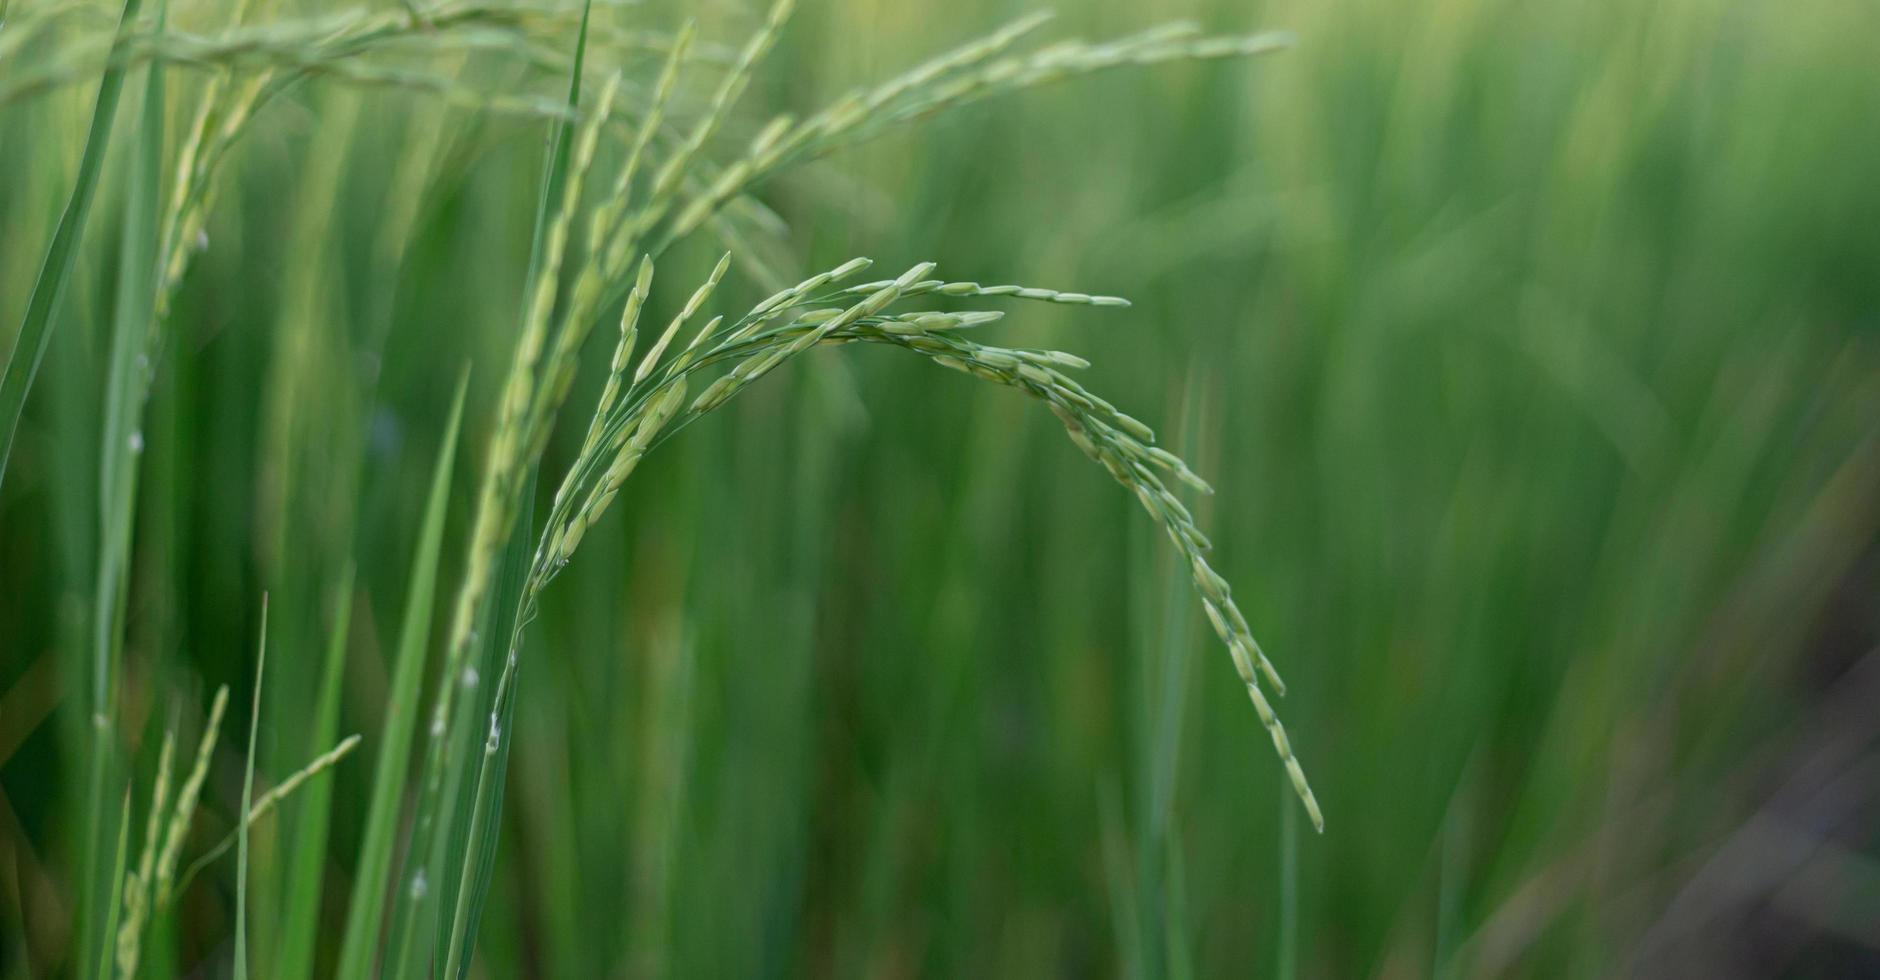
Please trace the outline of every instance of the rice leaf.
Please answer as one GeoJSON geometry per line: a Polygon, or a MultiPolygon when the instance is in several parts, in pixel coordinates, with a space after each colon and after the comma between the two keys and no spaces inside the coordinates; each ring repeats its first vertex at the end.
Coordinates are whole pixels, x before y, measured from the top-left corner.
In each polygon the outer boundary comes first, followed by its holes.
{"type": "MultiPolygon", "coordinates": [[[[413,886],[393,932],[394,957],[386,974],[396,977],[414,973],[419,949],[431,948],[439,960],[449,960],[459,946],[449,938],[468,911],[456,902],[461,876],[446,877],[443,869],[457,867],[466,848],[472,750],[478,743],[475,706],[456,702],[459,687],[471,689],[476,653],[490,646],[492,607],[501,615],[515,596],[486,596],[491,571],[514,532],[514,503],[527,497],[534,487],[534,463],[517,448],[531,439],[507,425],[528,402],[528,391],[534,382],[531,346],[540,340],[525,332],[504,388],[504,403],[486,467],[465,578],[459,591],[432,722],[432,733],[409,852],[425,862],[411,875],[413,886]],[[435,933],[428,944],[419,933],[436,927],[439,910],[453,907],[453,929],[435,933]]],[[[574,127],[563,121],[552,127],[535,219],[528,282],[533,283],[550,264],[549,244],[557,229],[564,235],[572,219],[573,202],[563,201],[574,140],[574,127]]],[[[570,112],[578,107],[592,5],[584,2],[566,99],[570,112]]],[[[525,308],[524,323],[533,322],[525,308]]],[[[475,924],[463,920],[466,931],[475,924]]]]}
{"type": "Polygon", "coordinates": [[[390,692],[381,733],[373,784],[336,975],[342,979],[372,976],[382,924],[398,814],[403,799],[413,731],[418,712],[423,667],[431,631],[439,559],[468,378],[467,370],[458,384],[433,473],[410,576],[399,641],[395,651],[390,692]]]}
{"type": "MultiPolygon", "coordinates": [[[[285,883],[286,903],[275,976],[288,980],[301,980],[312,975],[314,964],[314,939],[320,920],[329,826],[331,817],[332,776],[323,775],[310,781],[302,793],[285,883]]],[[[309,746],[332,745],[337,732],[347,637],[350,623],[355,567],[349,563],[341,575],[327,652],[325,658],[309,746]]]]}
{"type": "Polygon", "coordinates": [[[475,931],[487,894],[499,838],[500,816],[512,733],[521,625],[516,618],[525,594],[533,551],[526,532],[533,524],[533,480],[532,476],[525,502],[505,553],[489,637],[509,637],[509,642],[492,650],[501,654],[501,670],[488,712],[489,721],[469,812],[470,821],[457,848],[461,870],[455,886],[456,902],[443,976],[460,980],[468,973],[476,938],[475,931]]]}
{"type": "Polygon", "coordinates": [[[120,809],[115,855],[110,874],[111,885],[106,906],[107,911],[102,934],[105,938],[101,948],[90,952],[95,957],[97,965],[95,975],[100,980],[110,980],[113,960],[111,946],[117,930],[125,877],[131,797],[130,790],[127,786],[120,809]]]}
{"type": "MultiPolygon", "coordinates": [[[[106,153],[123,82],[124,67],[115,65],[105,70],[98,89],[86,142],[73,189],[54,234],[32,292],[12,350],[0,379],[0,480],[3,480],[15,432],[28,394],[47,347],[51,330],[77,257],[78,248],[106,153]]],[[[142,0],[125,0],[118,26],[116,47],[125,44],[142,0]]]]}

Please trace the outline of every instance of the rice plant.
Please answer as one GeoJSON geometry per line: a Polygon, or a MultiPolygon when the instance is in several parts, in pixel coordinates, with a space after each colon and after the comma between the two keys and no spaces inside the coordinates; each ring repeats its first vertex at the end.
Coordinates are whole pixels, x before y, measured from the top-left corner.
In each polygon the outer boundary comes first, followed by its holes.
{"type": "MultiPolygon", "coordinates": [[[[540,597],[649,451],[799,353],[861,341],[898,348],[1045,402],[1080,449],[1131,491],[1174,543],[1315,828],[1321,812],[1263,686],[1284,689],[1207,554],[1210,544],[1164,477],[1212,493],[1181,459],[1154,445],[1153,432],[1065,374],[1088,364],[1066,352],[988,346],[960,334],[1000,318],[998,311],[890,310],[907,300],[1005,297],[1087,307],[1127,307],[1121,298],[929,278],[934,263],[917,263],[892,280],[841,286],[871,263],[859,257],[777,292],[733,321],[704,315],[732,261],[730,252],[644,351],[637,322],[652,290],[655,259],[708,225],[724,228],[721,212],[773,174],[903,123],[984,99],[1118,66],[1257,55],[1285,45],[1282,36],[1209,37],[1180,24],[1101,44],[1071,42],[1010,54],[1044,19],[1031,16],[804,117],[773,117],[729,163],[712,163],[707,153],[793,13],[790,0],[779,0],[722,69],[708,100],[687,119],[672,109],[694,55],[692,24],[663,40],[663,65],[637,101],[622,70],[609,70],[597,96],[584,100],[589,62],[624,59],[632,43],[591,31],[591,7],[581,9],[570,52],[556,44],[569,19],[552,9],[467,3],[251,23],[245,2],[215,36],[171,29],[167,3],[146,19],[131,0],[109,40],[81,36],[66,59],[10,75],[0,87],[0,104],[30,99],[104,73],[87,154],[7,369],[5,430],[13,431],[45,347],[107,145],[125,73],[143,68],[144,100],[120,277],[100,483],[107,521],[98,564],[90,811],[99,815],[116,766],[110,725],[146,406],[176,293],[206,242],[220,172],[259,112],[305,81],[392,87],[483,112],[544,116],[551,128],[520,333],[504,378],[439,673],[404,873],[380,952],[381,904],[420,664],[459,403],[448,428],[413,584],[359,877],[339,962],[343,976],[467,973],[493,858],[518,664],[540,597]],[[530,502],[543,452],[577,375],[590,329],[617,306],[621,329],[600,399],[539,527],[530,502]],[[413,65],[487,47],[519,49],[534,65],[567,72],[567,97],[559,103],[473,89],[413,65]],[[170,161],[166,162],[167,66],[207,72],[200,99],[170,161]],[[630,136],[604,196],[587,193],[601,148],[623,127],[630,136]],[[477,680],[494,667],[495,684],[485,696],[477,680]]],[[[222,691],[157,856],[159,819],[168,804],[173,738],[166,734],[150,798],[144,852],[122,888],[123,843],[107,891],[87,891],[80,947],[102,974],[136,975],[150,906],[164,907],[229,846],[224,840],[178,876],[175,870],[227,697],[222,691]]],[[[359,743],[350,737],[256,800],[251,796],[263,705],[258,667],[236,844],[235,975],[247,975],[249,826],[300,785],[324,772],[359,743]]],[[[318,911],[320,830],[305,839],[288,972],[302,976],[313,966],[306,940],[318,911]]],[[[331,665],[321,683],[320,740],[331,739],[339,678],[331,665]]],[[[330,666],[343,649],[351,587],[340,588],[330,666]]],[[[7,39],[54,31],[54,14],[39,11],[7,39]]],[[[331,794],[322,788],[309,805],[310,828],[323,826],[331,794]]],[[[100,816],[88,837],[97,855],[108,822],[100,816]]]]}
{"type": "Polygon", "coordinates": [[[1669,10],[1622,4],[1191,4],[1200,25],[1097,0],[1049,14],[972,0],[942,10],[840,1],[671,6],[575,0],[425,0],[329,5],[283,0],[0,1],[0,316],[11,326],[0,390],[0,976],[945,975],[1589,975],[1786,964],[1791,974],[1857,970],[1871,899],[1861,786],[1869,604],[1880,397],[1871,338],[1873,91],[1859,13],[1701,0],[1669,10]]]}

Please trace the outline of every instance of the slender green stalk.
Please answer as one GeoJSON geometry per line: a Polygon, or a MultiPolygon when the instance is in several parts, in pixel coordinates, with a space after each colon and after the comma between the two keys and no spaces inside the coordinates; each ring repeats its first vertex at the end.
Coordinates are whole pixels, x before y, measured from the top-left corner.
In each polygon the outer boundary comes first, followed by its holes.
{"type": "MultiPolygon", "coordinates": [[[[503,757],[501,750],[505,743],[503,727],[498,714],[493,711],[475,781],[475,795],[466,836],[474,846],[466,849],[450,931],[448,954],[443,975],[448,978],[461,977],[467,968],[467,940],[472,918],[471,910],[478,897],[469,885],[475,873],[476,842],[481,842],[488,832],[488,815],[495,799],[499,760],[503,757]]],[[[496,703],[500,706],[511,703],[508,688],[513,682],[513,672],[504,670],[496,694],[496,703]]]]}
{"type": "MultiPolygon", "coordinates": [[[[462,833],[461,856],[454,886],[455,904],[445,954],[444,977],[460,980],[467,974],[476,939],[474,930],[481,914],[498,839],[494,829],[498,826],[512,730],[520,635],[525,623],[520,599],[491,609],[491,635],[508,637],[500,677],[490,703],[488,726],[477,762],[467,826],[462,833]]],[[[531,550],[525,533],[533,525],[533,477],[510,542],[506,546],[499,589],[502,598],[526,596],[531,550]]]]}
{"type": "MultiPolygon", "coordinates": [[[[468,969],[477,938],[475,928],[483,905],[499,837],[494,831],[499,822],[515,699],[516,646],[492,642],[481,644],[479,668],[484,677],[497,672],[510,678],[495,685],[496,693],[478,701],[474,711],[468,702],[460,714],[461,726],[453,731],[457,745],[474,746],[480,742],[486,750],[490,730],[498,737],[498,748],[493,760],[486,751],[459,755],[450,774],[448,799],[456,801],[448,833],[433,852],[433,866],[441,870],[440,909],[463,907],[469,927],[462,932],[441,927],[437,935],[435,957],[440,964],[451,957],[454,944],[460,971],[468,969]],[[473,823],[489,831],[473,838],[469,829],[473,823]],[[494,778],[484,781],[486,765],[494,778]]],[[[532,550],[529,535],[535,524],[534,505],[536,478],[533,468],[522,488],[521,502],[499,561],[497,583],[478,629],[490,638],[515,637],[523,619],[519,597],[525,593],[532,550]]]]}
{"type": "Polygon", "coordinates": [[[234,975],[237,980],[246,980],[249,973],[247,945],[247,901],[249,870],[249,826],[253,808],[253,789],[256,747],[266,660],[268,599],[264,592],[261,605],[261,620],[253,696],[251,703],[251,724],[247,750],[240,813],[244,816],[238,823],[236,916],[234,938],[234,975]]]}
{"type": "MultiPolygon", "coordinates": [[[[323,773],[311,779],[303,789],[285,884],[286,906],[281,919],[282,932],[275,975],[286,980],[303,980],[313,974],[316,935],[320,924],[331,813],[332,775],[323,773]]],[[[330,637],[325,657],[309,746],[332,745],[337,732],[355,572],[353,564],[348,563],[338,584],[330,637]]],[[[357,735],[347,741],[356,744],[357,735]]]]}
{"type": "Polygon", "coordinates": [[[107,911],[102,931],[104,946],[93,952],[96,965],[94,976],[99,980],[110,980],[113,963],[112,946],[118,926],[127,862],[127,849],[130,820],[131,793],[127,786],[120,809],[115,854],[110,873],[111,884],[107,897],[107,911]]]}
{"type": "MultiPolygon", "coordinates": [[[[474,686],[473,650],[479,646],[475,624],[489,615],[488,592],[497,559],[509,538],[517,502],[533,482],[534,460],[524,458],[523,449],[535,441],[517,425],[530,414],[537,359],[544,345],[553,283],[576,203],[566,192],[574,139],[573,127],[559,122],[550,131],[534,224],[523,330],[499,406],[499,422],[485,466],[465,578],[459,590],[435,702],[421,791],[409,851],[419,862],[400,924],[395,924],[393,976],[405,976],[414,968],[421,932],[431,929],[444,900],[455,900],[456,878],[446,892],[443,871],[458,848],[466,823],[458,796],[469,765],[468,745],[459,746],[473,719],[470,703],[457,708],[457,689],[474,686]]],[[[565,100],[570,110],[578,109],[592,3],[584,3],[565,100]]],[[[510,604],[497,597],[497,608],[506,612],[510,604]]],[[[451,941],[444,932],[433,945],[451,941]]]]}

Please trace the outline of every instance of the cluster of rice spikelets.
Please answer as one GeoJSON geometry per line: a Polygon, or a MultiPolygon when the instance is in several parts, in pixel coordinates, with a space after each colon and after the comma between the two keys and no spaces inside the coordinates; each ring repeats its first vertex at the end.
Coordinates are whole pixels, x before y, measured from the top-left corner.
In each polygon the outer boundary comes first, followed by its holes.
{"type": "Polygon", "coordinates": [[[1042,13],[1024,17],[985,37],[927,61],[875,88],[854,90],[801,122],[780,114],[761,127],[745,154],[723,170],[707,189],[681,208],[661,241],[670,243],[696,230],[704,220],[748,186],[794,163],[879,134],[892,125],[999,96],[1121,66],[1252,56],[1276,51],[1291,44],[1290,34],[1272,32],[1241,36],[1203,37],[1195,25],[1182,21],[1102,44],[1066,40],[1029,54],[998,57],[1050,19],[1042,13]]]}
{"type": "Polygon", "coordinates": [[[1322,813],[1262,684],[1283,695],[1284,683],[1252,635],[1228,584],[1207,559],[1210,543],[1165,477],[1205,494],[1213,490],[1178,457],[1156,445],[1153,430],[1075,381],[1066,371],[1088,367],[1086,360],[1061,351],[999,347],[974,341],[961,332],[1002,319],[1002,311],[889,313],[888,308],[900,300],[927,295],[954,297],[1001,297],[1095,307],[1128,306],[1122,298],[1010,285],[988,285],[928,278],[934,264],[918,263],[898,277],[828,291],[824,288],[868,267],[868,259],[855,259],[767,298],[727,329],[719,317],[707,322],[679,354],[661,360],[679,327],[694,317],[725,272],[723,260],[627,376],[637,333],[637,317],[651,280],[651,261],[644,262],[626,308],[609,375],[580,451],[559,486],[531,568],[526,597],[532,598],[572,557],[588,529],[600,518],[638,462],[666,436],[716,408],[785,361],[815,346],[867,342],[897,347],[982,380],[1017,389],[1047,404],[1074,444],[1136,497],[1186,560],[1205,613],[1227,649],[1295,790],[1316,828],[1323,829],[1322,813]],[[693,373],[727,367],[688,401],[693,373]]]}
{"type": "MultiPolygon", "coordinates": [[[[121,911],[114,940],[116,975],[127,978],[136,976],[143,935],[155,911],[169,909],[200,870],[227,852],[237,839],[234,830],[178,875],[179,862],[208,774],[229,698],[227,686],[217,689],[191,767],[172,803],[170,796],[176,741],[174,731],[165,732],[147,811],[141,853],[134,870],[127,871],[121,889],[121,911]]],[[[263,817],[312,778],[336,765],[357,747],[361,736],[351,735],[267,791],[248,807],[243,825],[250,825],[263,817]]]]}

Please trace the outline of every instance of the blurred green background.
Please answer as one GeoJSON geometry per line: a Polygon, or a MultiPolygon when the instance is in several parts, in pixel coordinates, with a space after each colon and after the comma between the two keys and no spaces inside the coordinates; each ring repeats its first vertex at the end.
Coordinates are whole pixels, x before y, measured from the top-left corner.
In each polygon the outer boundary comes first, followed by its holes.
{"type": "MultiPolygon", "coordinates": [[[[948,114],[790,172],[756,194],[789,225],[739,253],[720,299],[727,310],[858,253],[894,269],[932,258],[945,276],[1126,295],[1129,310],[1015,306],[997,336],[1089,356],[1091,388],[1147,421],[1220,490],[1196,511],[1255,630],[1292,686],[1280,709],[1328,816],[1323,837],[1303,825],[1259,724],[1158,529],[1028,401],[888,352],[846,347],[774,376],[648,460],[553,590],[528,635],[499,859],[476,969],[503,976],[1880,976],[1880,302],[1880,7],[1853,0],[1290,2],[1064,0],[1050,33],[1104,38],[1187,16],[1216,31],[1289,28],[1298,46],[1269,58],[1115,71],[948,114]]],[[[245,732],[260,593],[273,595],[260,778],[299,767],[338,581],[357,562],[340,730],[374,737],[430,467],[460,366],[474,366],[443,567],[449,598],[525,280],[542,122],[475,112],[395,89],[314,83],[267,107],[237,152],[168,330],[146,425],[120,722],[142,768],[170,719],[195,725],[217,683],[235,687],[230,732],[245,732]]],[[[110,159],[74,282],[0,492],[0,974],[31,977],[69,967],[77,735],[85,720],[59,651],[85,638],[96,541],[101,386],[129,138],[110,159]]],[[[1030,10],[994,0],[938,4],[806,2],[751,87],[726,146],[776,111],[806,112],[1030,10]]],[[[90,83],[0,106],[0,323],[16,324],[77,163],[90,83]]],[[[235,886],[225,863],[187,896],[157,975],[224,975],[235,886]]],[[[337,769],[323,935],[337,935],[369,783],[368,753],[337,769]]],[[[251,949],[267,977],[292,819],[257,829],[251,949]]],[[[689,12],[712,41],[740,44],[762,11],[723,2],[605,9],[621,30],[668,30],[689,12]]],[[[195,852],[232,826],[243,774],[238,737],[213,766],[195,852]]],[[[720,250],[699,240],[667,257],[652,305],[668,317],[720,250]]],[[[553,473],[573,455],[607,355],[594,347],[546,463],[553,473]]],[[[556,79],[480,53],[465,78],[553,98],[556,79]]],[[[180,129],[201,75],[173,70],[180,129]]],[[[212,31],[216,9],[178,2],[175,20],[212,31]]],[[[0,54],[0,79],[56,51],[0,54]]],[[[709,95],[707,67],[681,90],[687,113],[709,95]]]]}

